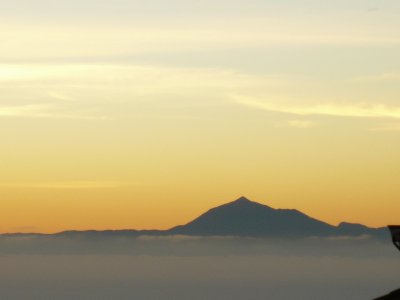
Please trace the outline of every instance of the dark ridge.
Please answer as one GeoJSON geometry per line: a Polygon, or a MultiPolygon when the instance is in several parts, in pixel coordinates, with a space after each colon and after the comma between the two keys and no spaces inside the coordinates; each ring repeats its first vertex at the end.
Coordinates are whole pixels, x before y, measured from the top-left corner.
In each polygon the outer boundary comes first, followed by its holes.
{"type": "MultiPolygon", "coordinates": [[[[387,239],[388,235],[386,228],[372,228],[359,224],[355,224],[343,222],[336,226],[331,225],[322,221],[313,218],[295,209],[275,209],[269,206],[252,201],[243,196],[236,200],[211,209],[187,224],[174,227],[168,230],[136,230],[132,229],[120,230],[107,230],[99,231],[95,230],[79,231],[64,231],[50,236],[59,237],[96,238],[116,237],[123,236],[134,237],[146,235],[154,236],[161,235],[181,235],[204,236],[228,236],[269,237],[277,238],[310,237],[349,236],[368,236],[387,239]]],[[[49,236],[49,234],[40,234],[32,233],[26,234],[17,233],[13,234],[4,234],[0,236],[6,237],[27,236],[49,236]]]]}
{"type": "Polygon", "coordinates": [[[274,209],[266,205],[251,201],[245,197],[241,197],[235,201],[211,209],[199,217],[185,225],[175,227],[169,230],[173,234],[198,235],[222,235],[255,236],[288,237],[295,236],[315,236],[332,235],[336,227],[312,218],[296,210],[284,209],[274,209]]]}

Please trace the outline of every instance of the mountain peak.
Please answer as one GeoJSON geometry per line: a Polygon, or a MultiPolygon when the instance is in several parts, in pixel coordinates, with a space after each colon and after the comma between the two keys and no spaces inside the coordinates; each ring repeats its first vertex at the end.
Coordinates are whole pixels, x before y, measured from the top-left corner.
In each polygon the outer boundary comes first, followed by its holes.
{"type": "Polygon", "coordinates": [[[242,196],[236,200],[217,207],[217,209],[220,208],[232,207],[249,208],[253,209],[257,208],[259,209],[261,208],[265,209],[274,210],[274,209],[266,205],[250,200],[244,196],[242,196]]]}
{"type": "Polygon", "coordinates": [[[259,208],[260,210],[261,206],[264,209],[275,210],[267,205],[256,202],[249,199],[244,196],[242,196],[234,201],[224,204],[213,209],[229,208],[227,207],[238,209],[254,209],[259,208]]]}
{"type": "Polygon", "coordinates": [[[246,203],[253,202],[244,196],[241,196],[241,197],[234,201],[234,203],[246,203]]]}
{"type": "Polygon", "coordinates": [[[334,231],[335,227],[320,221],[311,218],[295,210],[281,209],[275,209],[263,204],[252,201],[243,196],[236,200],[211,209],[194,220],[186,224],[171,229],[172,234],[205,235],[227,235],[250,236],[272,236],[276,237],[283,236],[316,236],[327,235],[334,231]]]}

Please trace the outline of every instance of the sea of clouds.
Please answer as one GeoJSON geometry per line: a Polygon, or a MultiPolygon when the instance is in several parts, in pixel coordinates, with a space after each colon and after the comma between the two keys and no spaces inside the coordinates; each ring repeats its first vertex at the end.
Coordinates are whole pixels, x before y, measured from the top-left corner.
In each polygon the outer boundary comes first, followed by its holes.
{"type": "Polygon", "coordinates": [[[87,300],[118,299],[136,299],[147,300],[166,299],[177,300],[192,299],[245,300],[260,299],[283,300],[301,299],[330,300],[358,300],[371,299],[400,287],[400,255],[391,244],[365,237],[353,238],[315,238],[288,240],[224,237],[148,236],[134,237],[99,237],[67,236],[0,236],[0,298],[6,300],[35,299],[83,299],[87,300]]]}

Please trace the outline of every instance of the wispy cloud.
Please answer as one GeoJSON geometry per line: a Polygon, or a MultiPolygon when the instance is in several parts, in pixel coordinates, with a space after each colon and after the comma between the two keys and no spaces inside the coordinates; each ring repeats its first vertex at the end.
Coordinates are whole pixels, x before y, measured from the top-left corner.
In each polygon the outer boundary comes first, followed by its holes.
{"type": "Polygon", "coordinates": [[[305,129],[314,127],[318,124],[316,122],[309,120],[287,120],[289,121],[278,122],[274,125],[277,127],[283,128],[286,127],[302,129],[305,129]]]}
{"type": "Polygon", "coordinates": [[[43,116],[48,109],[49,109],[49,105],[45,105],[31,104],[31,105],[9,106],[0,106],[0,116],[3,117],[16,117],[27,116],[36,117],[43,116]]]}
{"type": "Polygon", "coordinates": [[[103,116],[87,115],[79,113],[80,112],[74,113],[61,111],[58,107],[48,104],[27,104],[29,105],[9,106],[0,106],[0,117],[20,117],[37,118],[60,119],[69,119],[92,120],[108,120],[111,118],[103,116]]]}
{"type": "Polygon", "coordinates": [[[382,124],[382,125],[371,128],[370,131],[396,131],[400,132],[400,123],[390,123],[386,124],[382,124]]]}
{"type": "Polygon", "coordinates": [[[51,98],[57,100],[71,102],[77,101],[76,99],[67,95],[66,94],[57,92],[50,91],[46,94],[51,98]]]}
{"type": "Polygon", "coordinates": [[[400,119],[400,107],[393,107],[383,104],[368,104],[364,103],[356,104],[326,103],[318,104],[307,104],[299,105],[288,103],[278,103],[247,97],[237,96],[233,96],[232,99],[239,104],[267,111],[285,113],[304,116],[321,115],[329,116],[348,117],[380,118],[391,118],[400,119]]]}
{"type": "Polygon", "coordinates": [[[371,82],[376,81],[380,82],[385,81],[400,81],[400,73],[391,72],[389,73],[384,73],[375,75],[365,76],[361,76],[353,78],[352,81],[359,82],[371,82]]]}
{"type": "Polygon", "coordinates": [[[126,184],[126,183],[114,181],[62,181],[60,182],[33,182],[11,183],[0,183],[0,187],[7,188],[23,188],[44,189],[102,189],[100,188],[108,189],[117,188],[126,184]]]}
{"type": "Polygon", "coordinates": [[[244,27],[250,20],[243,20],[241,27],[232,25],[228,27],[216,24],[200,27],[195,24],[184,28],[180,25],[165,25],[161,28],[152,28],[145,25],[120,28],[109,26],[105,28],[101,26],[94,28],[60,27],[52,28],[33,25],[27,28],[13,25],[9,25],[6,31],[0,33],[11,41],[8,46],[0,50],[3,61],[9,61],[40,58],[46,57],[51,60],[57,57],[70,56],[72,52],[77,56],[114,56],[123,53],[171,52],[195,51],[199,48],[210,50],[216,50],[239,47],[282,46],[301,46],[308,45],[323,46],[327,45],[346,46],[360,46],[383,45],[395,46],[400,45],[400,40],[396,34],[392,32],[372,35],[364,32],[351,32],[343,30],[336,32],[329,28],[325,30],[315,30],[315,24],[306,25],[300,30],[298,24],[291,24],[284,28],[276,21],[273,26],[269,23],[244,27]],[[31,50],[29,52],[20,50],[27,47],[31,50]],[[37,42],[30,43],[33,36],[37,42]]]}

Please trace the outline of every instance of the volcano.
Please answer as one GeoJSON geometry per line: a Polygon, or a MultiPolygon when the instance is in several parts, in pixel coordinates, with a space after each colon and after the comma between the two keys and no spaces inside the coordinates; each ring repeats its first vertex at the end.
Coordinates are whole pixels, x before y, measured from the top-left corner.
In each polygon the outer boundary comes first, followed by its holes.
{"type": "Polygon", "coordinates": [[[338,228],[329,224],[310,217],[294,209],[275,209],[259,203],[251,201],[245,197],[241,197],[235,201],[213,208],[187,224],[175,227],[168,231],[173,234],[192,235],[220,235],[253,236],[288,237],[295,236],[322,236],[333,235],[338,228]]]}

